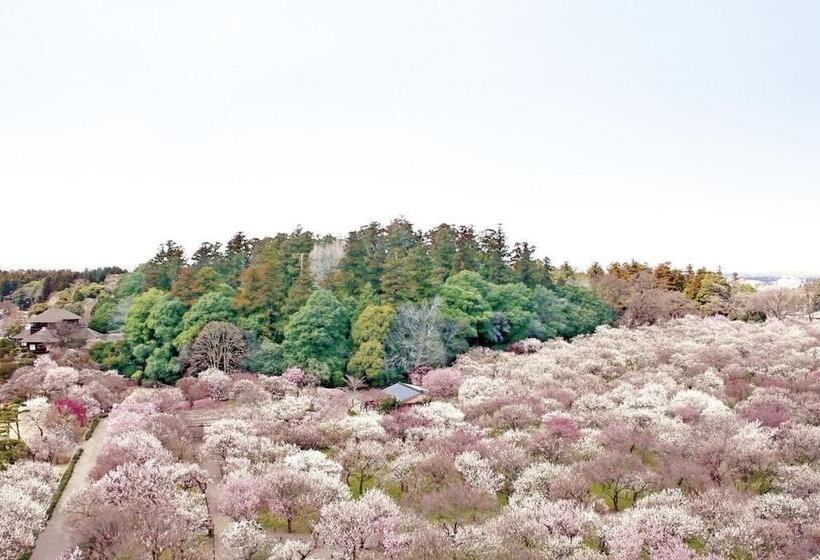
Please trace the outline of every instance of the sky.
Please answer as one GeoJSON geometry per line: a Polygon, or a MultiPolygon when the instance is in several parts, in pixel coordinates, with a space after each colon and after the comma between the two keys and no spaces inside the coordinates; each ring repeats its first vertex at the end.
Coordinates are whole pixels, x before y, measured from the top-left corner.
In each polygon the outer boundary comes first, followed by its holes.
{"type": "Polygon", "coordinates": [[[634,258],[645,262],[721,266],[725,272],[820,273],[816,243],[820,229],[820,3],[811,1],[701,0],[688,1],[405,1],[143,0],[134,3],[105,0],[3,0],[0,4],[0,268],[131,267],[150,258],[161,241],[174,238],[192,252],[201,241],[227,239],[238,229],[259,237],[302,226],[315,232],[342,235],[368,222],[403,216],[425,229],[443,222],[486,228],[501,222],[512,240],[529,240],[541,254],[579,266],[634,258]]]}

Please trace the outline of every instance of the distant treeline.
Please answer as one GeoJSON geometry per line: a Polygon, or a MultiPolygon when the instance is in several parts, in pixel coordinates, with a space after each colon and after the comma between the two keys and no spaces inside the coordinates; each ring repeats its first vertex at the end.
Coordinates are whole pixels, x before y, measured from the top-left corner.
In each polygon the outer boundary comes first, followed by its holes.
{"type": "Polygon", "coordinates": [[[653,267],[636,261],[610,264],[607,269],[595,263],[585,271],[574,270],[567,262],[555,267],[528,242],[510,242],[501,226],[479,231],[470,226],[442,225],[421,231],[402,218],[385,225],[373,222],[352,231],[344,239],[318,235],[302,229],[258,239],[238,233],[226,242],[204,242],[189,255],[174,240],[162,244],[152,258],[121,278],[116,287],[98,285],[108,274],[124,272],[114,267],[89,271],[18,271],[2,274],[4,292],[24,308],[43,301],[58,290],[57,305],[81,311],[86,298],[95,298],[90,327],[101,332],[123,331],[122,340],[97,345],[91,355],[101,365],[141,379],[172,382],[185,373],[202,367],[197,356],[218,353],[228,365],[273,375],[295,365],[316,374],[327,385],[340,384],[346,374],[378,385],[400,379],[415,369],[442,366],[472,346],[507,347],[527,338],[571,337],[593,331],[601,324],[645,325],[688,314],[721,314],[745,320],[766,319],[748,296],[754,289],[717,270],[672,267],[668,262],[653,267]],[[219,345],[231,341],[230,357],[219,345]]]}
{"type": "Polygon", "coordinates": [[[124,341],[99,347],[94,357],[105,365],[142,378],[172,381],[189,365],[190,348],[206,323],[217,322],[233,325],[246,336],[248,352],[244,367],[262,373],[276,373],[293,364],[311,370],[327,384],[338,384],[344,374],[366,378],[373,383],[385,383],[415,368],[443,365],[460,352],[474,345],[501,346],[527,338],[571,337],[616,319],[612,309],[587,289],[558,277],[547,257],[536,258],[535,247],[526,242],[510,243],[502,226],[477,232],[473,227],[443,224],[427,231],[418,230],[407,220],[397,219],[386,225],[371,222],[339,240],[300,229],[257,240],[239,233],[226,242],[204,242],[188,259],[183,248],[171,240],[161,246],[154,257],[121,280],[115,295],[99,301],[92,316],[101,330],[123,329],[124,341]],[[128,308],[123,321],[116,320],[124,301],[128,308]]]}
{"type": "Polygon", "coordinates": [[[22,308],[26,309],[32,305],[46,301],[53,293],[64,290],[78,280],[83,279],[93,283],[100,283],[110,274],[122,274],[127,271],[118,267],[103,267],[78,271],[64,269],[58,270],[0,270],[0,298],[8,298],[22,308]]]}

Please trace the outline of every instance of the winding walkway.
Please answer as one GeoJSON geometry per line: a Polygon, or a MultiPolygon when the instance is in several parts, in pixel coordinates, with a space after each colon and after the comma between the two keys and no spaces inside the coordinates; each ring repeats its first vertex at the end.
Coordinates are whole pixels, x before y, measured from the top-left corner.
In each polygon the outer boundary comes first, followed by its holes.
{"type": "Polygon", "coordinates": [[[75,465],[74,471],[55,509],[51,518],[38,536],[35,547],[31,556],[31,560],[55,560],[60,554],[73,546],[72,538],[69,530],[64,524],[66,516],[65,508],[68,498],[84,486],[94,465],[105,440],[105,435],[107,428],[107,418],[102,418],[96,428],[91,438],[82,444],[83,453],[75,465]]]}

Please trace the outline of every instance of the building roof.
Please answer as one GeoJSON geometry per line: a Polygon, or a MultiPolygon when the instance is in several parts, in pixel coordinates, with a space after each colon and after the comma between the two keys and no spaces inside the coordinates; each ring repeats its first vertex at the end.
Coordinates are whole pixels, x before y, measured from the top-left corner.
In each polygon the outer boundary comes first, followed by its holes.
{"type": "Polygon", "coordinates": [[[26,344],[41,343],[58,343],[60,340],[56,335],[47,328],[44,328],[32,334],[25,336],[21,341],[26,344]]]}
{"type": "Polygon", "coordinates": [[[407,383],[399,382],[383,389],[383,392],[394,397],[397,403],[402,403],[425,394],[426,390],[421,387],[407,383]]]}
{"type": "Polygon", "coordinates": [[[34,323],[57,323],[65,321],[81,320],[81,317],[75,314],[60,308],[50,308],[39,314],[29,318],[29,322],[34,323]]]}
{"type": "Polygon", "coordinates": [[[14,340],[21,340],[27,336],[29,336],[29,334],[28,330],[22,330],[16,334],[10,336],[9,338],[13,339],[14,340]]]}

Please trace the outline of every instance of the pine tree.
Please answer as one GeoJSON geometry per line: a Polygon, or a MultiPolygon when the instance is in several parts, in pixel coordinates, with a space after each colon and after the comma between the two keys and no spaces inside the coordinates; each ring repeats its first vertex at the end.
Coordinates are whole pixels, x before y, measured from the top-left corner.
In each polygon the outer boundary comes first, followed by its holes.
{"type": "Polygon", "coordinates": [[[184,249],[172,240],[170,240],[161,245],[156,255],[145,265],[144,280],[146,287],[155,287],[164,290],[170,290],[171,286],[179,272],[186,263],[184,255],[184,249]]]}
{"type": "Polygon", "coordinates": [[[443,282],[451,275],[457,272],[457,266],[458,250],[456,242],[457,236],[457,231],[450,224],[441,224],[426,234],[426,240],[429,247],[429,253],[432,263],[432,268],[431,280],[435,282],[443,282]]]}
{"type": "Polygon", "coordinates": [[[481,273],[484,278],[494,283],[503,283],[507,281],[509,276],[508,263],[509,251],[506,239],[506,235],[499,223],[496,229],[488,229],[483,232],[479,240],[481,249],[480,258],[481,273]]]}
{"type": "Polygon", "coordinates": [[[480,251],[479,244],[474,230],[472,226],[462,226],[458,228],[455,241],[456,247],[456,253],[453,274],[465,270],[469,270],[478,272],[480,268],[480,261],[479,263],[480,251]]]}
{"type": "Polygon", "coordinates": [[[529,287],[535,286],[538,282],[538,273],[539,263],[533,259],[535,247],[525,242],[514,244],[511,259],[512,280],[516,282],[520,282],[529,287]]]}

